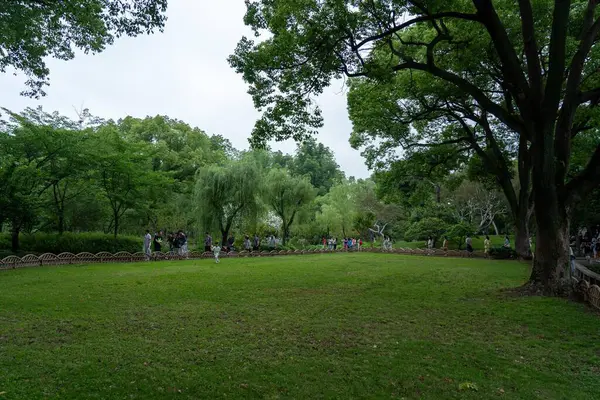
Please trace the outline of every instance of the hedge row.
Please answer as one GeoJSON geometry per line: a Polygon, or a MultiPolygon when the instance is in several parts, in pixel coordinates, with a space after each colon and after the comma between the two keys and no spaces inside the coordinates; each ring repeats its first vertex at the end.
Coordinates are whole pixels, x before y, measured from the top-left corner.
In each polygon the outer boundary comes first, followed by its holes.
{"type": "MultiPolygon", "coordinates": [[[[104,251],[115,253],[121,251],[125,251],[133,253],[142,251],[143,247],[143,242],[142,237],[130,236],[119,236],[115,239],[113,235],[100,233],[72,233],[66,232],[62,235],[50,233],[20,234],[20,248],[21,252],[42,254],[43,253],[49,253],[58,254],[64,252],[70,252],[76,254],[82,252],[87,252],[96,253],[104,251]]],[[[11,239],[10,234],[0,234],[0,252],[4,253],[10,251],[11,245],[11,239]]]]}

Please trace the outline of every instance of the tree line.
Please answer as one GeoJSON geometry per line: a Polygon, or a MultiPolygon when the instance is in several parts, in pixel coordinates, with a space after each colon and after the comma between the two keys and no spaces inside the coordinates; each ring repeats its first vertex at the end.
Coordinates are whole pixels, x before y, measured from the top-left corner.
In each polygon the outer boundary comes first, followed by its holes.
{"type": "Polygon", "coordinates": [[[389,236],[396,240],[422,240],[431,235],[437,238],[459,225],[465,233],[504,232],[510,228],[506,203],[500,194],[469,178],[465,170],[454,171],[444,180],[423,180],[409,171],[406,186],[398,188],[399,177],[377,172],[368,180],[345,176],[330,149],[311,138],[298,145],[294,154],[262,150],[239,151],[226,139],[165,116],[148,117],[143,119],[128,117],[115,121],[98,118],[85,111],[74,121],[57,113],[48,113],[39,108],[16,113],[4,110],[6,117],[0,127],[0,185],[3,195],[0,199],[0,226],[11,234],[13,251],[19,251],[19,234],[37,232],[98,232],[139,235],[146,230],[183,230],[193,237],[202,236],[205,231],[217,232],[224,244],[234,232],[240,240],[243,235],[278,235],[286,246],[291,239],[296,245],[319,244],[322,237],[361,237],[365,242],[389,236]]]}

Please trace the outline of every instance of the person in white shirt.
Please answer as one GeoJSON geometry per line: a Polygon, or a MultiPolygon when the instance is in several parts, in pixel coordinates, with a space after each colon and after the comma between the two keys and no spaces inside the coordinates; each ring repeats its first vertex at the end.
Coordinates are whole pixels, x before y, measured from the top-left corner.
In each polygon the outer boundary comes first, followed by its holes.
{"type": "Polygon", "coordinates": [[[216,263],[220,263],[219,256],[221,249],[219,243],[216,243],[211,249],[214,255],[215,261],[216,263]]]}
{"type": "Polygon", "coordinates": [[[151,247],[152,237],[149,230],[146,230],[146,233],[144,237],[144,254],[146,255],[146,259],[149,260],[151,255],[151,247]]]}

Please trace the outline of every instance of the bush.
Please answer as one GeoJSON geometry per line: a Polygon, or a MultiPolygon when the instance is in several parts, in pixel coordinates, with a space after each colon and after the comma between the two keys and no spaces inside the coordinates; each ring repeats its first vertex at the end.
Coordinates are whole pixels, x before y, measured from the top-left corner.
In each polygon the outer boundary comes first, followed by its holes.
{"type": "MultiPolygon", "coordinates": [[[[142,237],[130,236],[119,236],[115,239],[113,235],[100,233],[74,233],[66,232],[62,235],[50,233],[20,234],[20,253],[51,253],[58,254],[64,252],[70,252],[76,254],[82,252],[98,253],[104,251],[115,253],[121,251],[125,251],[133,253],[143,251],[143,241],[142,237]]],[[[0,234],[0,249],[5,251],[10,250],[11,244],[10,234],[0,234]]]]}
{"type": "Polygon", "coordinates": [[[426,240],[429,236],[433,236],[435,238],[439,238],[445,233],[447,229],[447,225],[441,219],[437,218],[425,218],[420,221],[412,224],[407,230],[404,235],[405,240],[409,241],[420,240],[426,240]]]}
{"type": "Polygon", "coordinates": [[[446,235],[453,241],[458,245],[458,249],[462,249],[463,243],[465,245],[466,237],[474,232],[474,228],[470,225],[466,223],[462,222],[461,223],[451,226],[446,235]]]}
{"type": "Polygon", "coordinates": [[[490,248],[489,255],[491,258],[498,259],[517,259],[518,257],[516,251],[511,248],[507,248],[502,246],[503,247],[494,247],[490,248]]]}

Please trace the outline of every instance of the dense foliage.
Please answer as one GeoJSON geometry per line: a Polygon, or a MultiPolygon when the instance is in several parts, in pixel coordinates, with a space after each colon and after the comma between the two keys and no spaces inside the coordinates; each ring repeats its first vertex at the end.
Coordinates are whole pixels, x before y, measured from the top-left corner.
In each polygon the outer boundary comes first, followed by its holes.
{"type": "Polygon", "coordinates": [[[272,139],[302,138],[315,132],[323,123],[315,98],[336,79],[350,78],[349,111],[354,127],[352,144],[363,150],[369,164],[381,168],[401,158],[425,161],[434,168],[441,165],[449,169],[469,163],[481,183],[494,183],[504,195],[515,233],[517,251],[523,256],[527,251],[530,221],[533,216],[538,244],[530,282],[549,292],[557,291],[568,260],[569,229],[574,210],[600,183],[600,142],[596,141],[600,93],[600,70],[597,63],[600,33],[599,2],[592,0],[561,1],[527,0],[516,2],[419,0],[359,2],[349,0],[297,1],[248,0],[245,21],[259,40],[243,37],[229,60],[231,65],[247,82],[256,107],[264,113],[253,130],[252,141],[257,147],[272,139]],[[580,140],[594,142],[587,150],[577,154],[580,140]],[[578,162],[583,167],[573,175],[570,165],[578,162]]]}

